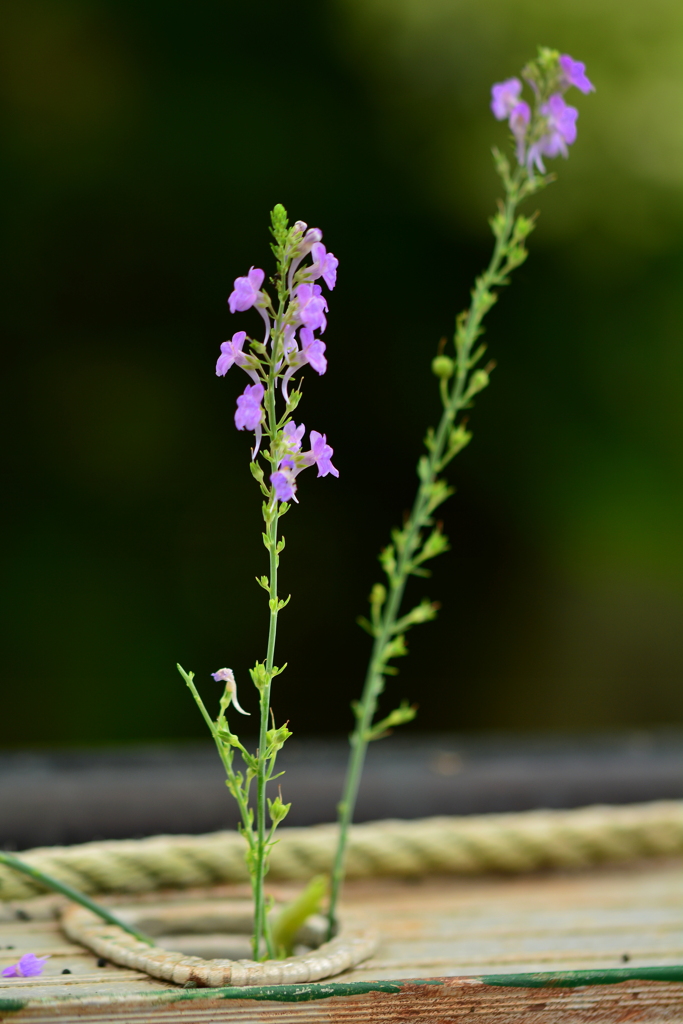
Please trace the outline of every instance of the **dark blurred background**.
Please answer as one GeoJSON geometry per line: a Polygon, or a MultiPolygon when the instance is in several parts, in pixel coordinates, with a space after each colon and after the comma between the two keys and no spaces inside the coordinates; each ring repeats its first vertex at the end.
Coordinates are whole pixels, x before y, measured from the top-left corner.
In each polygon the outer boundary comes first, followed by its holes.
{"type": "Polygon", "coordinates": [[[387,708],[403,697],[419,703],[419,730],[613,730],[670,725],[683,721],[683,365],[678,300],[681,215],[677,43],[681,11],[674,0],[555,0],[301,0],[297,3],[133,0],[5,0],[0,13],[4,363],[3,694],[0,740],[5,747],[203,739],[204,727],[175,669],[176,660],[195,672],[209,703],[218,699],[209,673],[226,664],[236,669],[242,705],[256,709],[246,669],[263,656],[268,616],[254,576],[265,571],[257,491],[248,470],[249,438],[231,424],[242,374],[213,375],[219,344],[256,315],[229,316],[226,301],[234,277],[269,262],[268,211],[276,202],[323,231],[341,266],[330,305],[327,376],[307,375],[302,419],[332,442],[341,478],[301,478],[300,505],[284,521],[283,591],[294,595],[281,620],[278,659],[291,665],[275,686],[275,711],[299,736],[345,733],[362,680],[369,640],[354,623],[378,574],[375,554],[411,500],[421,437],[440,412],[429,363],[490,249],[487,222],[499,191],[489,154],[506,136],[488,110],[490,83],[514,75],[540,42],[584,60],[598,92],[580,97],[579,140],[538,205],[542,212],[528,261],[489,318],[487,340],[498,367],[471,417],[475,440],[449,471],[458,492],[443,511],[453,548],[411,592],[443,603],[439,620],[410,634],[411,653],[387,696],[387,708]]]}

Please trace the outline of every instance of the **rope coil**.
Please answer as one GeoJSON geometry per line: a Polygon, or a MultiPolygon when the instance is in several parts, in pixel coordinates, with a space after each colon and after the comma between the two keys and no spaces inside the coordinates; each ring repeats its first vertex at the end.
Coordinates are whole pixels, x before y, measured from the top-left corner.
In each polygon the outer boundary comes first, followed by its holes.
{"type": "MultiPolygon", "coordinates": [[[[653,803],[455,817],[437,817],[411,821],[389,820],[352,826],[348,850],[346,875],[350,878],[381,876],[415,877],[429,873],[476,874],[488,871],[518,873],[547,868],[575,868],[606,862],[683,853],[683,801],[658,801],[653,803]]],[[[183,888],[246,881],[248,877],[244,857],[244,840],[235,832],[218,832],[205,835],[157,836],[139,840],[111,840],[66,847],[39,848],[23,853],[21,859],[87,894],[114,892],[140,893],[164,887],[183,888]]],[[[269,877],[275,880],[304,880],[331,869],[337,840],[337,825],[327,824],[300,828],[280,829],[278,843],[273,849],[269,877]]],[[[0,900],[26,899],[45,892],[40,885],[0,864],[0,900]]]]}

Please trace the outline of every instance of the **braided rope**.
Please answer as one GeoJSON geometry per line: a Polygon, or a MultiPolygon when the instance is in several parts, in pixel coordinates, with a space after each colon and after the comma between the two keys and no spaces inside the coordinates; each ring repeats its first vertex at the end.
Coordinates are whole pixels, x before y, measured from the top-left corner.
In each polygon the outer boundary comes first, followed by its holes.
{"type": "MultiPolygon", "coordinates": [[[[545,868],[572,868],[608,861],[622,861],[647,856],[673,855],[683,853],[683,801],[661,801],[623,806],[596,806],[571,810],[539,811],[457,817],[436,817],[413,821],[391,820],[352,826],[346,866],[348,877],[393,876],[417,876],[429,873],[473,874],[491,871],[522,872],[545,868]]],[[[164,887],[191,887],[247,880],[243,840],[235,831],[195,836],[160,836],[139,840],[94,842],[70,847],[39,848],[22,854],[23,860],[86,893],[142,892],[164,887]]],[[[304,828],[282,828],[278,833],[279,841],[272,851],[270,879],[305,879],[331,868],[337,837],[336,825],[321,825],[304,828]]],[[[0,899],[25,899],[43,891],[30,880],[0,864],[0,899]]]]}
{"type": "MultiPolygon", "coordinates": [[[[184,985],[189,982],[204,987],[304,984],[339,974],[369,958],[375,952],[378,942],[376,934],[370,931],[346,932],[303,955],[259,962],[251,960],[207,959],[150,946],[119,928],[103,922],[88,910],[72,904],[62,913],[61,924],[67,936],[108,960],[121,966],[145,972],[151,976],[184,985]]],[[[229,910],[224,917],[225,931],[232,931],[229,910]]],[[[324,935],[326,919],[319,919],[324,935]]]]}

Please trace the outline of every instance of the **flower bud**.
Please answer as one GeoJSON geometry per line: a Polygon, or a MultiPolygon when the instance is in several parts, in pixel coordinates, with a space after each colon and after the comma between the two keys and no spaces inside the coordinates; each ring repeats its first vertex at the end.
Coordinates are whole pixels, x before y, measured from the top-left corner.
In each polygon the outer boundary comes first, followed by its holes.
{"type": "Polygon", "coordinates": [[[287,212],[282,204],[276,204],[271,213],[272,229],[277,243],[281,245],[285,243],[288,233],[287,216],[287,212]]]}
{"type": "Polygon", "coordinates": [[[321,230],[317,228],[309,228],[306,232],[297,247],[297,255],[302,258],[308,254],[316,243],[321,242],[323,235],[321,230]]]}
{"type": "Polygon", "coordinates": [[[475,371],[470,378],[470,382],[464,397],[467,402],[468,400],[488,386],[489,382],[489,373],[485,370],[481,369],[475,371]]]}
{"type": "Polygon", "coordinates": [[[279,824],[286,816],[291,806],[291,803],[285,804],[282,800],[280,795],[274,799],[267,798],[269,816],[273,825],[279,824]]]}
{"type": "Polygon", "coordinates": [[[445,355],[438,355],[433,360],[431,365],[432,371],[436,376],[442,379],[448,379],[453,376],[455,365],[454,361],[449,357],[445,355]]]}

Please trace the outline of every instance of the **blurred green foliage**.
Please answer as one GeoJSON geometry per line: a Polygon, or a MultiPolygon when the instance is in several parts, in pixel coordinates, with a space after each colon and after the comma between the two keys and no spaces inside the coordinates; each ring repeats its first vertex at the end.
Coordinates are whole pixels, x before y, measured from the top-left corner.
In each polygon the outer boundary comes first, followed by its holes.
{"type": "Polygon", "coordinates": [[[267,616],[254,576],[263,570],[256,491],[247,468],[248,439],[234,431],[231,416],[241,380],[212,375],[219,343],[236,329],[225,304],[234,276],[268,259],[267,213],[276,201],[323,231],[342,263],[327,336],[330,373],[306,380],[305,423],[329,435],[342,478],[301,482],[301,506],[287,518],[283,589],[295,596],[283,619],[281,655],[292,666],[277,684],[275,712],[298,732],[346,731],[367,655],[367,639],[353,624],[376,577],[375,554],[410,499],[421,435],[438,412],[430,361],[489,249],[486,221],[498,192],[488,152],[506,136],[487,110],[489,83],[513,75],[541,42],[585,60],[598,92],[579,101],[579,137],[569,160],[553,163],[560,180],[538,200],[542,213],[528,263],[492,315],[487,338],[498,367],[471,420],[475,439],[450,472],[459,490],[445,515],[454,550],[413,596],[442,600],[440,619],[417,634],[388,700],[418,700],[421,728],[600,727],[680,721],[683,716],[683,422],[678,260],[680,255],[678,6],[670,0],[541,3],[537,0],[303,0],[297,5],[98,0],[7,0],[0,11],[0,101],[2,120],[4,386],[3,742],[72,742],[201,736],[203,727],[173,669],[178,660],[195,670],[216,702],[208,672],[232,665],[250,711],[246,670],[263,652],[267,616]]]}

